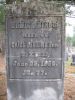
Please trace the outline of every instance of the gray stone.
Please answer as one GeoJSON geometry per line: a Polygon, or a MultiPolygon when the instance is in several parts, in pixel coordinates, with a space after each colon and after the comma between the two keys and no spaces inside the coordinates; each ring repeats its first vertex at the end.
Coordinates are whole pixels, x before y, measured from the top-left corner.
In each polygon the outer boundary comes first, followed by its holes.
{"type": "Polygon", "coordinates": [[[7,74],[8,96],[8,100],[63,100],[63,88],[64,70],[63,66],[64,60],[64,35],[65,37],[64,30],[64,5],[63,7],[62,3],[46,2],[37,2],[35,1],[30,3],[28,2],[21,4],[15,4],[7,6],[6,23],[6,46],[7,70],[7,74]]]}
{"type": "Polygon", "coordinates": [[[75,54],[72,54],[72,61],[71,65],[75,65],[75,54]]]}

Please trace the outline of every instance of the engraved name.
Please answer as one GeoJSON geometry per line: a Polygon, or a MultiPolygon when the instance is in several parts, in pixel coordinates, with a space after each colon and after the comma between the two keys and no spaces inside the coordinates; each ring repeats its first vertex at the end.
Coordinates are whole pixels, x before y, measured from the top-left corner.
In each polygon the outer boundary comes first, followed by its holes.
{"type": "Polygon", "coordinates": [[[42,41],[38,42],[29,42],[21,41],[23,42],[18,41],[16,42],[12,42],[11,44],[11,48],[55,48],[59,47],[58,43],[52,43],[52,41],[48,42],[40,42],[42,41]]]}
{"type": "Polygon", "coordinates": [[[33,21],[28,21],[26,22],[22,21],[20,22],[16,22],[12,23],[12,24],[11,28],[14,29],[14,28],[17,29],[25,28],[26,29],[36,29],[45,28],[49,28],[57,30],[58,27],[58,23],[56,22],[42,22],[38,21],[34,23],[34,21],[32,22],[33,21]]]}

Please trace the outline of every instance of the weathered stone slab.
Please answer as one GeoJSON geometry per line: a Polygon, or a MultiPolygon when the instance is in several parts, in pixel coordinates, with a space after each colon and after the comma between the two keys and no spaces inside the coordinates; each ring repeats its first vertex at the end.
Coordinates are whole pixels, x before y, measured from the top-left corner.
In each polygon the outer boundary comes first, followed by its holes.
{"type": "Polygon", "coordinates": [[[33,1],[35,2],[27,2],[23,4],[11,5],[10,4],[7,8],[6,25],[6,40],[7,52],[6,50],[7,58],[7,67],[8,87],[8,100],[35,100],[36,97],[36,100],[63,100],[63,78],[64,74],[63,69],[63,64],[64,54],[63,56],[64,50],[64,9],[63,4],[51,2],[49,3],[43,2],[39,2],[33,1]]]}
{"type": "Polygon", "coordinates": [[[75,65],[75,54],[72,54],[72,61],[71,65],[75,65]]]}

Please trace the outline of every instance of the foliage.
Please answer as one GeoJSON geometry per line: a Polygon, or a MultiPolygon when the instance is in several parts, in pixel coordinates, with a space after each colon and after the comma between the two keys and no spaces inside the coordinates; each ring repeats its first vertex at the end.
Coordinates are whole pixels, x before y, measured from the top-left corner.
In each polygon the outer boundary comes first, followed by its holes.
{"type": "Polygon", "coordinates": [[[4,24],[4,14],[5,16],[4,12],[5,14],[4,10],[4,6],[2,5],[0,5],[0,24],[4,24]]]}
{"type": "Polygon", "coordinates": [[[72,37],[68,37],[70,36],[66,37],[66,43],[69,47],[72,43],[72,37]]]}
{"type": "Polygon", "coordinates": [[[68,46],[72,46],[71,45],[75,47],[75,35],[72,37],[66,37],[66,43],[68,46]]]}
{"type": "Polygon", "coordinates": [[[3,31],[4,29],[5,17],[4,6],[2,5],[0,5],[0,31],[3,31]]]}
{"type": "Polygon", "coordinates": [[[75,46],[75,34],[72,39],[72,46],[75,46]]]}
{"type": "Polygon", "coordinates": [[[5,29],[3,28],[4,26],[5,20],[5,16],[4,5],[0,5],[0,30],[5,29]]]}

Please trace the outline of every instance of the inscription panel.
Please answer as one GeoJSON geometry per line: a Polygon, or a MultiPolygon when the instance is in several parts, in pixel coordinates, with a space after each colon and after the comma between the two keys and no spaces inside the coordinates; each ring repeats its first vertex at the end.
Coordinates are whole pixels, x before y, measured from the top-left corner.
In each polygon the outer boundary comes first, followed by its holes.
{"type": "Polygon", "coordinates": [[[7,99],[10,100],[35,100],[36,97],[36,100],[64,100],[63,90],[65,89],[63,89],[64,71],[63,73],[64,67],[63,63],[64,61],[64,36],[65,35],[64,28],[64,3],[62,2],[53,1],[45,2],[37,0],[26,0],[26,2],[9,5],[6,6],[6,49],[7,77],[7,99]]]}
{"type": "Polygon", "coordinates": [[[20,17],[18,18],[13,18],[9,16],[7,23],[7,28],[8,34],[7,32],[8,38],[8,63],[10,67],[8,70],[9,70],[9,78],[12,79],[61,79],[62,77],[62,42],[62,16],[38,16],[37,18],[37,16],[30,18],[26,16],[25,18],[20,17]]]}

